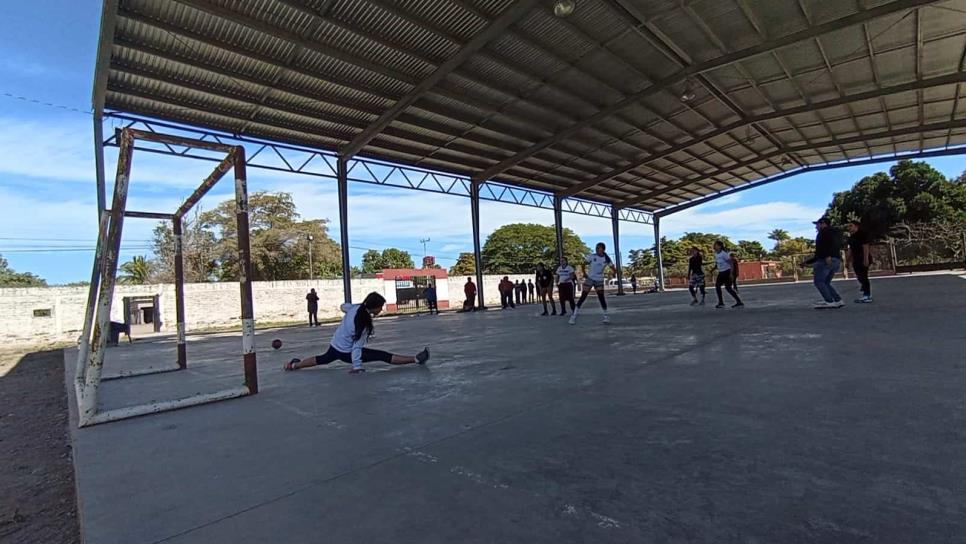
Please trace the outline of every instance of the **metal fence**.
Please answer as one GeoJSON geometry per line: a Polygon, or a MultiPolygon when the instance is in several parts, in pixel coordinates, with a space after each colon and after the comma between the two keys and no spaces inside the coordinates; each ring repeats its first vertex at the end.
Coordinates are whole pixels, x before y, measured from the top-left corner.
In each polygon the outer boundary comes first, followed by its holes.
{"type": "Polygon", "coordinates": [[[399,278],[395,278],[396,293],[396,313],[418,313],[429,310],[426,300],[425,291],[430,285],[435,286],[435,277],[418,276],[407,279],[399,278]]]}

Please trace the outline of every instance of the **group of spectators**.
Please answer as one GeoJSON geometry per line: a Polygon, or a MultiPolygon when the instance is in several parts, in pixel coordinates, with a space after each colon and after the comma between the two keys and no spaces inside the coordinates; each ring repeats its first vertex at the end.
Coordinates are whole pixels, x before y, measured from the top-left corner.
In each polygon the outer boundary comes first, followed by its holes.
{"type": "Polygon", "coordinates": [[[516,305],[527,304],[531,304],[535,302],[535,286],[532,279],[527,282],[522,280],[511,281],[508,276],[504,276],[500,282],[498,287],[501,297],[501,305],[503,309],[510,308],[515,308],[516,305]]]}

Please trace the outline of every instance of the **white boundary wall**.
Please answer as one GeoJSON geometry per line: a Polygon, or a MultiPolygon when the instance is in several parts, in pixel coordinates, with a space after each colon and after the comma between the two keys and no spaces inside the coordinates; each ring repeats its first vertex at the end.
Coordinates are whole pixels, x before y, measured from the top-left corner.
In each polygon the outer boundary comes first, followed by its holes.
{"type": "MultiPolygon", "coordinates": [[[[89,287],[77,287],[15,288],[0,288],[0,340],[7,343],[31,344],[55,341],[73,341],[80,337],[89,287]],[[34,310],[49,310],[50,317],[34,317],[34,310]]],[[[319,295],[319,319],[341,316],[339,308],[342,302],[342,280],[253,282],[255,323],[307,322],[305,294],[314,287],[319,295]]],[[[185,284],[187,330],[240,325],[238,314],[240,292],[238,282],[185,284]]],[[[162,332],[175,332],[174,284],[161,284],[133,286],[120,284],[116,286],[112,310],[112,321],[123,321],[123,297],[160,295],[162,332]]],[[[359,303],[369,292],[376,291],[394,301],[393,282],[380,279],[352,279],[352,299],[359,303]]],[[[449,300],[451,309],[462,307],[465,277],[451,277],[437,286],[439,300],[449,300]]],[[[484,276],[485,301],[488,306],[499,305],[498,284],[502,276],[484,276]]],[[[528,280],[533,275],[509,275],[511,280],[528,280]]]]}

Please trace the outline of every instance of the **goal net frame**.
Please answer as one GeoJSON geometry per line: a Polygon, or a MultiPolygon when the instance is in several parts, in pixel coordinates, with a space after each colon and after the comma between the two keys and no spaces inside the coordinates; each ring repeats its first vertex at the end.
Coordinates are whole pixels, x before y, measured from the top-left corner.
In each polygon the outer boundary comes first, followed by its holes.
{"type": "Polygon", "coordinates": [[[119,149],[111,209],[101,212],[94,263],[94,280],[90,286],[83,331],[80,339],[74,383],[78,412],[78,427],[82,427],[256,394],[258,390],[254,330],[248,194],[247,186],[245,150],[243,146],[126,128],[117,131],[116,137],[119,149]],[[234,171],[235,203],[241,298],[242,348],[245,381],[242,386],[214,392],[102,411],[98,409],[99,388],[103,381],[183,370],[187,368],[184,283],[183,238],[183,218],[229,171],[234,171]],[[174,239],[174,259],[177,332],[177,361],[174,367],[146,369],[122,373],[116,376],[102,377],[103,364],[111,327],[111,311],[115,287],[122,230],[125,217],[171,220],[174,239]],[[175,212],[171,214],[126,210],[132,160],[136,139],[168,146],[182,146],[226,153],[212,172],[175,212]]]}

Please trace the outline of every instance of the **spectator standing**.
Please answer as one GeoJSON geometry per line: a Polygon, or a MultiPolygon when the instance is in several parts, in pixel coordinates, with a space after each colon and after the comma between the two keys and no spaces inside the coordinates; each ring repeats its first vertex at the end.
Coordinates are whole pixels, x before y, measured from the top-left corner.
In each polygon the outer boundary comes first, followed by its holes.
{"type": "Polygon", "coordinates": [[[471,311],[475,311],[475,301],[477,293],[477,288],[470,277],[468,277],[467,282],[464,286],[464,292],[466,299],[464,303],[464,310],[471,311]]]}
{"type": "Polygon", "coordinates": [[[312,288],[306,296],[307,304],[307,309],[309,316],[309,326],[319,326],[317,315],[318,311],[318,304],[319,298],[314,288],[312,288]]]}
{"type": "Polygon", "coordinates": [[[436,290],[434,285],[430,284],[424,290],[424,294],[429,312],[431,315],[435,312],[438,316],[439,313],[437,299],[437,295],[436,290]]]}
{"type": "Polygon", "coordinates": [[[501,294],[501,301],[502,309],[507,309],[507,307],[514,308],[516,307],[513,301],[514,286],[513,282],[509,280],[507,276],[504,276],[500,283],[499,289],[501,294]]]}

